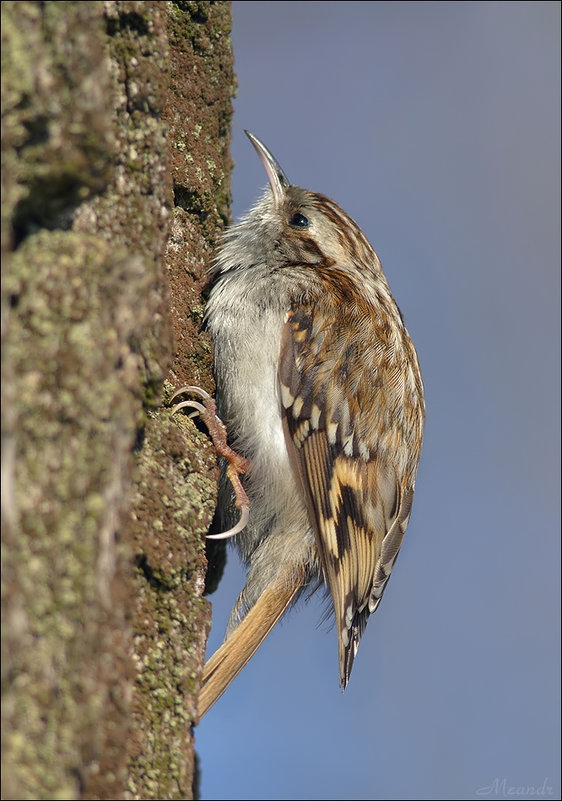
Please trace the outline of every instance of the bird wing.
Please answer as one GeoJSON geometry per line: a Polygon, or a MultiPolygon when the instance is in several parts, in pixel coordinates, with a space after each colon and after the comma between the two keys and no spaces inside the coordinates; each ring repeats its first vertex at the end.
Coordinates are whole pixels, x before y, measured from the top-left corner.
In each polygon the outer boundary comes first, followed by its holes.
{"type": "Polygon", "coordinates": [[[302,482],[325,580],[332,596],[339,641],[340,682],[345,689],[359,642],[369,616],[377,607],[398,554],[410,513],[413,491],[404,482],[391,451],[403,445],[397,402],[399,360],[393,357],[387,333],[378,330],[370,314],[368,320],[356,309],[338,309],[335,314],[325,314],[319,306],[298,303],[289,312],[283,333],[279,366],[280,389],[286,439],[292,463],[302,482]],[[374,341],[369,343],[368,333],[372,332],[374,341]]]}

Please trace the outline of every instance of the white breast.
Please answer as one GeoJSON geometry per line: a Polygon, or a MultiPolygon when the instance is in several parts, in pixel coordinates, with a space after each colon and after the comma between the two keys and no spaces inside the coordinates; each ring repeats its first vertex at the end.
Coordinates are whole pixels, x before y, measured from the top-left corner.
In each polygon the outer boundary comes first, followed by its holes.
{"type": "Polygon", "coordinates": [[[308,527],[304,496],[290,465],[282,424],[278,372],[278,366],[282,331],[290,303],[282,301],[283,285],[277,286],[273,276],[251,276],[246,271],[224,276],[212,291],[207,308],[207,321],[214,345],[218,412],[228,431],[232,447],[251,461],[251,468],[244,482],[250,501],[250,525],[239,543],[247,556],[264,533],[274,530],[276,517],[282,512],[285,521],[301,532],[308,527]]]}

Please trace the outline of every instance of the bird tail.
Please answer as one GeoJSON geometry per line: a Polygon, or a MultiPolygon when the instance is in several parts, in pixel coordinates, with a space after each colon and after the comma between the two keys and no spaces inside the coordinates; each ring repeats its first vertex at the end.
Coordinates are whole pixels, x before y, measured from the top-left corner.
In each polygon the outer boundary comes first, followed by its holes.
{"type": "Polygon", "coordinates": [[[230,684],[252,657],[271,630],[284,613],[303,585],[303,572],[298,573],[292,568],[289,581],[287,573],[274,584],[268,586],[235,629],[207,662],[204,669],[198,707],[200,720],[226,690],[230,684]]]}

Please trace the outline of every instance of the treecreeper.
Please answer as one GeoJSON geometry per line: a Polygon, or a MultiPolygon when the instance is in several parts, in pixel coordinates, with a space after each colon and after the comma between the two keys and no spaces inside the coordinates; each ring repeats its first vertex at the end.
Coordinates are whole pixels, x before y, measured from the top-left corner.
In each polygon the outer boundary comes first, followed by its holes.
{"type": "MultiPolygon", "coordinates": [[[[340,685],[345,689],[368,617],[377,609],[398,555],[410,516],[423,436],[425,412],[423,385],[416,353],[375,251],[357,224],[330,198],[290,184],[274,156],[255,136],[246,131],[265,168],[270,183],[262,197],[245,217],[226,231],[212,270],[213,283],[204,320],[213,340],[216,400],[184,401],[175,407],[191,406],[200,411],[224,460],[219,489],[218,512],[224,537],[232,537],[248,569],[247,581],[234,606],[224,643],[205,665],[198,711],[203,716],[243,668],[284,612],[303,593],[325,586],[331,599],[338,641],[340,685]]],[[[206,396],[196,387],[182,387],[175,395],[190,390],[206,396]]]]}

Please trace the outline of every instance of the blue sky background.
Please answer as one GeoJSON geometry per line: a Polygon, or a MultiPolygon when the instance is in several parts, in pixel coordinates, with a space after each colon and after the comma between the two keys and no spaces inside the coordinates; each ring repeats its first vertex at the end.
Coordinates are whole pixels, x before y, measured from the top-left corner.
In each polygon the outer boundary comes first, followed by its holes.
{"type": "MultiPolygon", "coordinates": [[[[234,217],[239,217],[257,198],[267,179],[243,129],[248,128],[268,145],[293,183],[330,195],[357,220],[376,249],[417,348],[426,386],[427,428],[412,518],[398,564],[382,603],[364,635],[347,692],[339,691],[336,632],[319,623],[323,607],[318,597],[292,611],[196,730],[204,799],[465,799],[502,796],[511,787],[545,788],[544,798],[560,798],[559,686],[560,522],[559,430],[560,298],[560,5],[556,2],[233,2],[233,40],[239,86],[234,119],[234,217]]],[[[221,643],[227,618],[246,575],[231,551],[225,578],[212,599],[214,619],[209,654],[221,643]]]]}

